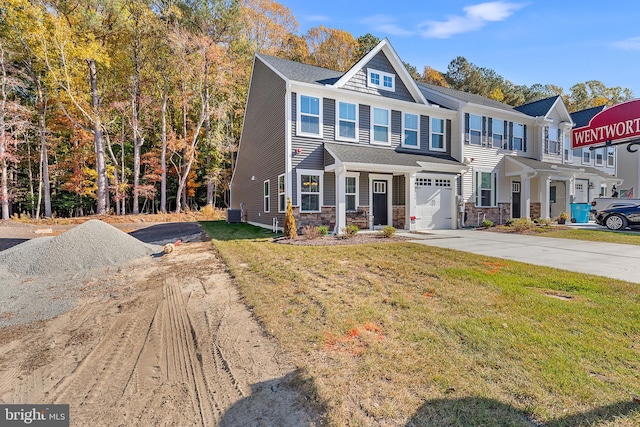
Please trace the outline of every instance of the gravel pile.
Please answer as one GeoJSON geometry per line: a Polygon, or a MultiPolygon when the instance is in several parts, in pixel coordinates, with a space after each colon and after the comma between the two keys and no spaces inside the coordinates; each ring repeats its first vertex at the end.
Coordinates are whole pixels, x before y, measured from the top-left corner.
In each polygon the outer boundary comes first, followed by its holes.
{"type": "Polygon", "coordinates": [[[8,271],[22,277],[41,276],[54,276],[64,274],[72,274],[96,268],[114,265],[162,251],[160,247],[146,244],[108,224],[98,220],[90,220],[58,236],[32,239],[0,253],[0,265],[4,265],[8,271]]]}

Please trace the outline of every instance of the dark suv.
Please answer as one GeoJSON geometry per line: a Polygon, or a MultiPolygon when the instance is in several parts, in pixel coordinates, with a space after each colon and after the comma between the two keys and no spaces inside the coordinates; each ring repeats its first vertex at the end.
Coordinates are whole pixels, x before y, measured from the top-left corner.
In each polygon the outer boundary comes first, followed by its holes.
{"type": "Polygon", "coordinates": [[[637,204],[629,206],[620,206],[600,211],[597,211],[596,218],[596,223],[605,226],[611,230],[623,230],[627,227],[640,227],[640,204],[637,204]]]}

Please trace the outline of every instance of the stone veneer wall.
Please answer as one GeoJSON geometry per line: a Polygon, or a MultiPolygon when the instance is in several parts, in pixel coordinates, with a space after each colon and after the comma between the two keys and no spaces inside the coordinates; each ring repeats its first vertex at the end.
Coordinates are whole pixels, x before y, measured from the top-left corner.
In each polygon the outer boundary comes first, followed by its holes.
{"type": "Polygon", "coordinates": [[[393,216],[392,225],[397,229],[404,229],[405,227],[405,223],[406,213],[405,206],[393,206],[392,210],[393,216]]]}
{"type": "MultiPolygon", "coordinates": [[[[484,219],[487,219],[491,221],[495,224],[501,224],[500,219],[502,219],[502,224],[511,218],[511,205],[507,203],[502,204],[498,207],[486,208],[476,207],[474,203],[465,203],[465,210],[467,214],[467,218],[465,222],[466,226],[477,226],[478,218],[478,213],[483,212],[485,215],[484,219]],[[499,217],[501,213],[503,217],[499,217]]],[[[540,218],[541,206],[542,205],[538,202],[530,204],[530,211],[531,219],[540,218]]],[[[483,218],[481,214],[480,219],[480,223],[483,218]]]]}
{"type": "Polygon", "coordinates": [[[299,207],[294,207],[293,210],[294,217],[296,221],[296,225],[299,231],[304,227],[308,225],[313,226],[328,226],[331,232],[335,226],[335,207],[322,207],[320,213],[299,213],[299,207]]]}

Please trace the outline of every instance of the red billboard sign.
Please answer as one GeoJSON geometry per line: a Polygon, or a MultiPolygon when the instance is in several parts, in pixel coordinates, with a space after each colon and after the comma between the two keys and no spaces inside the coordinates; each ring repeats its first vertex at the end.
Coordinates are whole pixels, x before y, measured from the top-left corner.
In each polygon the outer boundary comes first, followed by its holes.
{"type": "Polygon", "coordinates": [[[640,138],[640,99],[637,99],[613,106],[605,109],[593,117],[587,126],[585,126],[573,129],[572,136],[572,149],[587,147],[600,144],[631,139],[636,138],[640,138]]]}

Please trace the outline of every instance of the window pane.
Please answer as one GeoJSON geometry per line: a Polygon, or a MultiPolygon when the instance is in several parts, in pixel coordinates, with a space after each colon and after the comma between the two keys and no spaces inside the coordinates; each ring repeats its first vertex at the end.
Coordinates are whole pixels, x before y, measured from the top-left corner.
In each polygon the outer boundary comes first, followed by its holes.
{"type": "Polygon", "coordinates": [[[482,116],[470,115],[470,129],[482,131],[482,116]]]}
{"type": "Polygon", "coordinates": [[[432,119],[431,123],[432,125],[432,132],[439,133],[444,133],[444,121],[440,119],[432,119]]]}
{"type": "Polygon", "coordinates": [[[381,84],[380,83],[380,75],[376,73],[371,73],[371,83],[377,85],[381,84]]]}
{"type": "Polygon", "coordinates": [[[388,110],[380,109],[378,108],[374,108],[374,123],[380,125],[388,125],[388,110]]]}
{"type": "Polygon", "coordinates": [[[342,101],[339,105],[339,118],[342,119],[354,121],[356,120],[356,104],[342,103],[342,101]]]}
{"type": "Polygon", "coordinates": [[[355,201],[356,200],[355,195],[346,195],[346,210],[349,211],[354,211],[356,210],[356,206],[355,201]]]}
{"type": "Polygon", "coordinates": [[[301,191],[307,193],[312,192],[316,193],[320,191],[319,188],[319,175],[301,175],[301,191]]]}
{"type": "Polygon", "coordinates": [[[516,137],[514,137],[513,140],[513,149],[516,150],[521,150],[523,149],[522,142],[522,138],[516,137]]]}
{"type": "Polygon", "coordinates": [[[345,192],[347,193],[351,193],[355,194],[356,192],[356,178],[354,177],[346,177],[346,187],[345,192]]]}
{"type": "Polygon", "coordinates": [[[484,190],[484,188],[481,192],[481,206],[491,206],[491,190],[484,190]]]}
{"type": "Polygon", "coordinates": [[[417,141],[417,132],[412,130],[405,130],[404,137],[404,144],[407,145],[412,146],[416,146],[416,148],[418,144],[417,141]]]}
{"type": "Polygon", "coordinates": [[[444,147],[444,139],[443,135],[436,134],[432,134],[432,139],[431,144],[432,142],[432,148],[441,149],[445,148],[444,147]]]}
{"type": "Polygon", "coordinates": [[[285,179],[284,175],[278,177],[278,188],[279,192],[284,192],[285,190],[285,179]]]}
{"type": "Polygon", "coordinates": [[[404,121],[405,128],[410,129],[417,130],[418,128],[418,116],[413,114],[406,114],[404,115],[405,123],[404,121]]]}
{"type": "Polygon", "coordinates": [[[384,86],[387,87],[391,88],[393,85],[393,81],[392,77],[388,76],[384,76],[383,80],[384,82],[384,86]]]}
{"type": "Polygon", "coordinates": [[[482,172],[481,175],[481,188],[486,189],[491,189],[491,181],[492,173],[482,172]]]}
{"type": "Polygon", "coordinates": [[[504,132],[504,124],[502,120],[493,119],[492,122],[492,133],[502,135],[504,132]]]}
{"type": "Polygon", "coordinates": [[[319,195],[311,194],[301,194],[301,211],[319,211],[319,195]]]}
{"type": "Polygon", "coordinates": [[[304,96],[300,96],[300,112],[307,114],[319,115],[319,98],[306,96],[302,95],[304,96]]]}
{"type": "Polygon", "coordinates": [[[387,127],[379,126],[374,126],[374,140],[377,141],[384,142],[388,142],[388,129],[387,127]]]}
{"type": "Polygon", "coordinates": [[[319,134],[319,118],[317,117],[301,115],[301,131],[305,133],[319,134]]]}
{"type": "Polygon", "coordinates": [[[355,138],[355,133],[356,127],[354,122],[339,121],[339,135],[340,137],[349,138],[355,138]]]}
{"type": "Polygon", "coordinates": [[[477,131],[471,131],[470,134],[470,143],[473,144],[480,145],[481,143],[481,132],[477,131]]]}
{"type": "Polygon", "coordinates": [[[279,197],[279,211],[285,211],[286,207],[285,195],[284,194],[280,194],[279,197]]]}
{"type": "Polygon", "coordinates": [[[524,135],[523,129],[523,125],[519,124],[514,124],[513,129],[514,137],[518,137],[522,138],[524,135]]]}

